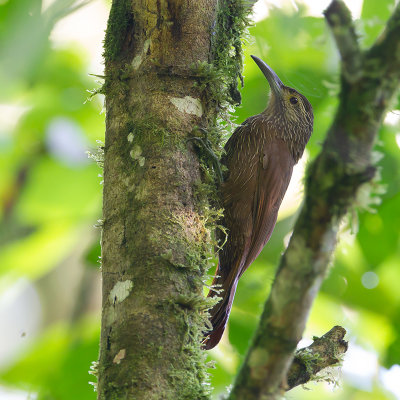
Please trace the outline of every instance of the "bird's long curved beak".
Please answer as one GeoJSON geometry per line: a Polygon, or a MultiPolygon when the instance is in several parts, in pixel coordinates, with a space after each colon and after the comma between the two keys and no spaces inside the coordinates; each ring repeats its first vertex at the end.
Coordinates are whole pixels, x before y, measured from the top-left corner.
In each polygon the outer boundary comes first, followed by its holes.
{"type": "Polygon", "coordinates": [[[259,58],[255,56],[251,55],[252,58],[261,70],[268,81],[272,91],[275,94],[281,94],[284,85],[280,79],[274,71],[263,61],[259,58]]]}

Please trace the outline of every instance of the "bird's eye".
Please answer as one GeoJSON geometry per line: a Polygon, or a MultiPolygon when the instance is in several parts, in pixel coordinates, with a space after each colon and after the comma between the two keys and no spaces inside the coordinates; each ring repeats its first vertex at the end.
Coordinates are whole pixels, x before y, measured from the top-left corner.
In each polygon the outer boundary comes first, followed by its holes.
{"type": "Polygon", "coordinates": [[[298,99],[295,97],[291,97],[290,100],[291,104],[295,104],[298,103],[298,99]]]}

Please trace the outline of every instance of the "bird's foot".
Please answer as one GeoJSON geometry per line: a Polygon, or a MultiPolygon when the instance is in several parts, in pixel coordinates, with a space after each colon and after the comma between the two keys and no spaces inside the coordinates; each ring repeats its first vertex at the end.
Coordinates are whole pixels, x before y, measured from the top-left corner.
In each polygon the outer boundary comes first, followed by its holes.
{"type": "Polygon", "coordinates": [[[219,185],[223,182],[223,178],[220,161],[219,159],[213,150],[210,142],[207,137],[207,131],[203,128],[198,127],[193,131],[199,131],[204,134],[204,138],[195,136],[187,139],[187,141],[192,141],[196,143],[198,147],[202,149],[210,160],[217,177],[219,185]]]}

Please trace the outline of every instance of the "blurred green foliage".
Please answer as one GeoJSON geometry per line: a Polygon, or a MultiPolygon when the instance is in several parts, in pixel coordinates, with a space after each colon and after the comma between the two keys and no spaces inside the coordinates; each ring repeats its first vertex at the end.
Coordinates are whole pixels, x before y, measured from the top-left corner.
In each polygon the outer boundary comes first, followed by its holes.
{"type": "MultiPolygon", "coordinates": [[[[104,125],[100,101],[85,102],[89,91],[97,85],[87,72],[88,61],[80,47],[55,47],[49,36],[58,20],[73,11],[80,3],[57,0],[42,13],[42,0],[2,0],[0,6],[0,114],[10,106],[18,111],[18,118],[0,126],[0,297],[20,278],[28,279],[40,294],[43,310],[40,331],[6,363],[0,365],[0,384],[38,394],[38,399],[94,399],[95,395],[88,382],[96,379],[88,375],[90,364],[98,358],[99,315],[98,268],[99,244],[99,231],[92,227],[101,216],[101,190],[98,165],[84,157],[84,150],[94,150],[103,137],[104,125]],[[71,277],[65,271],[80,271],[71,277]]],[[[378,163],[385,191],[380,197],[381,204],[375,207],[375,213],[355,209],[349,221],[358,216],[358,231],[352,234],[347,220],[343,226],[334,262],[311,313],[305,336],[321,335],[337,324],[346,327],[351,344],[364,349],[377,357],[376,373],[366,378],[341,378],[341,389],[333,391],[323,384],[309,385],[311,392],[300,388],[288,393],[287,398],[374,400],[394,398],[379,379],[379,365],[387,368],[400,363],[400,177],[399,118],[395,125],[386,124],[382,127],[376,148],[383,156],[378,163]]],[[[263,110],[267,102],[268,84],[248,55],[254,54],[268,62],[286,84],[296,88],[308,97],[315,110],[315,130],[306,151],[309,161],[317,155],[335,111],[339,81],[339,57],[323,18],[308,16],[303,6],[297,11],[285,12],[281,9],[272,9],[268,18],[249,29],[253,39],[246,49],[245,86],[242,91],[243,105],[236,110],[237,122],[263,110]]],[[[230,320],[228,332],[220,346],[210,353],[210,358],[217,360],[216,368],[210,371],[216,394],[224,392],[232,382],[254,331],[288,235],[294,223],[297,211],[292,210],[280,219],[270,241],[258,259],[240,281],[230,320]]],[[[361,45],[369,46],[380,32],[395,0],[364,0],[361,19],[357,21],[361,45]]]]}
{"type": "MultiPolygon", "coordinates": [[[[93,226],[101,214],[100,168],[88,158],[84,151],[96,149],[96,141],[104,136],[104,117],[101,113],[102,105],[98,99],[87,103],[88,91],[99,85],[88,74],[87,61],[82,48],[54,46],[49,36],[58,20],[85,3],[56,0],[43,11],[42,0],[0,1],[0,106],[1,120],[8,122],[0,125],[0,246],[0,295],[6,295],[9,288],[22,278],[28,279],[35,285],[43,304],[43,312],[54,306],[53,316],[43,315],[39,334],[20,332],[27,341],[9,363],[1,363],[1,384],[25,390],[29,393],[38,393],[38,399],[94,399],[95,395],[89,381],[96,381],[88,373],[91,363],[98,358],[99,330],[99,312],[91,310],[84,293],[90,286],[87,273],[80,273],[78,279],[73,274],[61,282],[55,271],[60,268],[77,270],[74,252],[89,253],[92,246],[98,245],[100,233],[93,226]],[[66,298],[58,295],[66,285],[71,287],[66,298]]],[[[88,260],[98,266],[98,253],[88,260]]]]}

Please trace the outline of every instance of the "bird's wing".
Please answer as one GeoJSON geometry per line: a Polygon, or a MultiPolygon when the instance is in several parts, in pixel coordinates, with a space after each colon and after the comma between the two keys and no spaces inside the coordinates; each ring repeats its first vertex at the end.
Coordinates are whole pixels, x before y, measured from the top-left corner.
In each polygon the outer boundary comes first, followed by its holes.
{"type": "MultiPolygon", "coordinates": [[[[210,349],[218,343],[223,333],[231,308],[238,280],[243,273],[258,255],[271,235],[276,222],[278,210],[291,177],[294,161],[285,143],[279,139],[263,138],[260,147],[250,143],[251,150],[246,152],[249,139],[244,136],[250,130],[243,130],[239,127],[226,145],[227,154],[225,160],[229,173],[222,187],[222,194],[224,202],[224,224],[228,231],[228,240],[219,254],[219,265],[212,284],[222,289],[222,300],[211,309],[211,322],[213,327],[204,343],[205,348],[210,349]]],[[[216,292],[211,290],[208,296],[215,296],[216,292]]]]}
{"type": "Polygon", "coordinates": [[[219,264],[217,273],[220,277],[219,282],[223,283],[223,289],[228,290],[232,285],[235,279],[238,279],[238,271],[240,271],[246,259],[251,239],[253,228],[252,206],[257,182],[257,166],[259,162],[257,154],[250,154],[247,148],[249,129],[241,129],[251,122],[251,118],[237,128],[225,147],[226,151],[226,155],[224,162],[228,169],[229,173],[222,186],[222,194],[224,210],[224,218],[223,225],[228,229],[228,240],[219,254],[219,264]]]}
{"type": "Polygon", "coordinates": [[[253,200],[252,214],[253,220],[253,227],[251,241],[245,263],[239,275],[251,264],[261,251],[271,235],[277,219],[278,211],[290,181],[295,162],[285,142],[277,138],[265,141],[258,165],[257,172],[258,174],[256,190],[253,200]]]}

